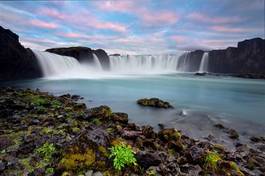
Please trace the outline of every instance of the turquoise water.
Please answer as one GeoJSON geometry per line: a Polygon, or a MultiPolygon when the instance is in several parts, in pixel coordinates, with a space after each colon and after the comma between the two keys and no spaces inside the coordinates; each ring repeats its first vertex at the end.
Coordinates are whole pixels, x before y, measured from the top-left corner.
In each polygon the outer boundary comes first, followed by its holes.
{"type": "Polygon", "coordinates": [[[80,95],[84,97],[84,102],[90,107],[98,106],[103,104],[111,107],[115,111],[128,112],[130,120],[139,124],[147,124],[155,126],[160,122],[169,126],[174,125],[187,130],[192,124],[198,128],[205,125],[210,121],[213,123],[220,121],[229,123],[232,122],[243,122],[254,129],[259,125],[262,125],[261,132],[264,132],[263,125],[265,126],[265,80],[252,80],[227,77],[197,77],[187,74],[170,74],[172,75],[135,76],[104,79],[40,79],[10,83],[11,85],[26,88],[38,88],[43,91],[48,91],[56,95],[68,93],[80,95]],[[176,108],[172,110],[159,110],[151,108],[144,108],[137,105],[136,100],[144,97],[157,97],[170,102],[176,108]]]}

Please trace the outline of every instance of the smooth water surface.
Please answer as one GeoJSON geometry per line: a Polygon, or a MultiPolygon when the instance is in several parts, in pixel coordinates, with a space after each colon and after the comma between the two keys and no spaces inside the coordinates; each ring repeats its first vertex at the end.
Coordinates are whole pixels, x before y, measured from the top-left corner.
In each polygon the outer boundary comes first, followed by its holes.
{"type": "Polygon", "coordinates": [[[108,105],[115,111],[127,112],[131,121],[141,124],[148,124],[156,127],[159,122],[170,126],[173,125],[188,131],[188,128],[195,127],[207,132],[205,124],[209,122],[216,123],[220,120],[227,123],[240,124],[237,122],[246,122],[240,127],[247,128],[250,126],[255,130],[262,129],[258,132],[265,132],[263,125],[265,126],[265,81],[261,80],[252,80],[227,77],[196,77],[190,74],[170,74],[172,75],[133,76],[104,79],[65,79],[61,80],[55,79],[40,79],[13,83],[9,83],[18,87],[29,88],[38,88],[43,91],[48,91],[56,95],[59,95],[67,93],[80,95],[84,97],[84,102],[90,107],[102,105],[108,105]],[[136,100],[145,97],[157,97],[170,102],[176,108],[171,110],[148,108],[141,107],[136,104],[136,100]]]}

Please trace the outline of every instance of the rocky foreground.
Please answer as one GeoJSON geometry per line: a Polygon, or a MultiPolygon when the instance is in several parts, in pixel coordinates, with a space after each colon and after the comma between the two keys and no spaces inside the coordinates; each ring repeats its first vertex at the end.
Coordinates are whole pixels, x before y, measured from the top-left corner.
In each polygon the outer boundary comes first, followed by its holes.
{"type": "MultiPolygon", "coordinates": [[[[192,139],[175,129],[161,129],[158,133],[153,131],[153,127],[147,126],[140,127],[132,123],[128,123],[128,115],[124,113],[113,112],[108,106],[102,106],[94,108],[87,108],[86,105],[79,101],[80,97],[76,95],[64,95],[56,97],[44,92],[28,90],[17,90],[9,88],[2,88],[0,91],[0,175],[61,175],[65,176],[78,175],[92,176],[133,175],[144,175],[148,176],[159,175],[167,176],[174,175],[240,175],[264,175],[265,171],[265,159],[264,150],[254,150],[243,144],[237,144],[236,151],[228,151],[221,145],[192,139]]],[[[253,143],[265,144],[265,139],[256,137],[252,139],[253,143]]],[[[225,128],[219,124],[218,128],[225,128]]]]}

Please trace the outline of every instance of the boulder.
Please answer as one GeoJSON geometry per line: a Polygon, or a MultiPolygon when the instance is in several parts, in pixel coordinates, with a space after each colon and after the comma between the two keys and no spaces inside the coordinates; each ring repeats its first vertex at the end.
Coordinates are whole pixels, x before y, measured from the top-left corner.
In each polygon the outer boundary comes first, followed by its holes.
{"type": "Polygon", "coordinates": [[[40,77],[42,76],[42,73],[41,68],[38,62],[38,61],[33,53],[30,49],[27,49],[22,46],[19,41],[19,36],[11,31],[0,26],[0,81],[18,80],[21,79],[30,79],[40,77]]]}
{"type": "Polygon", "coordinates": [[[149,98],[143,98],[145,99],[141,99],[137,100],[137,104],[141,105],[142,106],[148,106],[158,108],[163,108],[167,109],[169,108],[173,108],[173,106],[168,102],[161,100],[157,98],[153,98],[147,99],[149,98]]]}
{"type": "Polygon", "coordinates": [[[161,159],[160,158],[156,153],[152,152],[138,152],[136,155],[137,160],[140,165],[141,166],[146,169],[150,167],[151,166],[157,166],[161,163],[161,159]]]}
{"type": "Polygon", "coordinates": [[[116,122],[124,123],[124,124],[128,123],[128,114],[119,112],[115,112],[117,113],[112,113],[110,119],[116,122]]]}

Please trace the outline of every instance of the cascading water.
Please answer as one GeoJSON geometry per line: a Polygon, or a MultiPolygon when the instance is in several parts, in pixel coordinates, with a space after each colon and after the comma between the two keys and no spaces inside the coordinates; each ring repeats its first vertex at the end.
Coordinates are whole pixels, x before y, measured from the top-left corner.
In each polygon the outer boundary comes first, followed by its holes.
{"type": "Polygon", "coordinates": [[[204,53],[201,60],[199,71],[201,73],[209,71],[208,70],[208,63],[209,61],[208,52],[204,52],[204,53]]]}
{"type": "Polygon", "coordinates": [[[155,56],[147,55],[138,55],[132,56],[126,55],[128,56],[110,56],[110,70],[114,72],[127,73],[154,73],[175,72],[178,64],[178,60],[179,56],[175,55],[153,55],[155,56]]]}
{"type": "MultiPolygon", "coordinates": [[[[64,79],[71,78],[88,78],[113,77],[121,77],[125,75],[161,74],[177,72],[180,65],[180,59],[179,55],[152,55],[112,56],[109,57],[109,61],[110,65],[108,70],[103,70],[101,63],[97,55],[93,54],[93,62],[87,62],[79,63],[78,60],[72,57],[64,56],[59,55],[47,52],[38,51],[34,51],[43,71],[45,77],[54,78],[64,79]]],[[[186,69],[186,57],[183,63],[186,69]]]]}
{"type": "Polygon", "coordinates": [[[93,53],[93,63],[95,67],[95,69],[102,70],[102,67],[100,62],[96,54],[93,53]]]}
{"type": "Polygon", "coordinates": [[[56,75],[67,72],[68,71],[71,69],[80,67],[80,63],[74,58],[66,56],[63,56],[47,52],[40,51],[36,51],[35,49],[34,53],[40,64],[43,72],[44,76],[48,77],[51,76],[56,75]]]}

